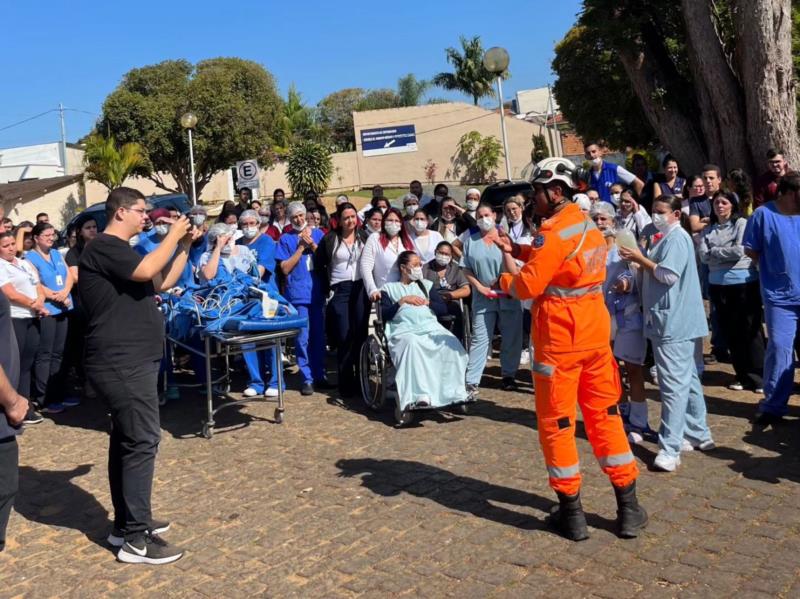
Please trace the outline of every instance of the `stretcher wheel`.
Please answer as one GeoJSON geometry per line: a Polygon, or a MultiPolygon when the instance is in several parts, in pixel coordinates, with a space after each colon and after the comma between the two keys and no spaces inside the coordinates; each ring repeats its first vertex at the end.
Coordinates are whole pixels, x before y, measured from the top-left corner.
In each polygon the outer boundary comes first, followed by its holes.
{"type": "Polygon", "coordinates": [[[274,419],[276,423],[281,424],[283,423],[284,418],[283,411],[278,408],[276,408],[274,412],[274,419]]]}
{"type": "Polygon", "coordinates": [[[203,436],[207,439],[211,439],[213,436],[213,426],[209,423],[207,422],[203,424],[202,431],[203,436]]]}
{"type": "Polygon", "coordinates": [[[414,414],[409,410],[401,410],[399,406],[397,406],[394,413],[396,421],[399,426],[404,426],[408,425],[412,423],[414,419],[414,414]]]}

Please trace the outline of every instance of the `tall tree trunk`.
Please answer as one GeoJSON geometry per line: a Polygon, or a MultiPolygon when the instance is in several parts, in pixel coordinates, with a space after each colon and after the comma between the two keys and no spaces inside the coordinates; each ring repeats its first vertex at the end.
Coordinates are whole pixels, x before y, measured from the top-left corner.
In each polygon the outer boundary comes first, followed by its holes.
{"type": "Polygon", "coordinates": [[[797,130],[796,87],[792,58],[792,20],[790,0],[737,0],[735,16],[740,63],[741,80],[745,83],[744,88],[749,145],[759,167],[763,168],[767,150],[771,148],[781,149],[792,168],[800,168],[800,143],[797,130]]]}
{"type": "Polygon", "coordinates": [[[658,66],[644,45],[642,50],[620,49],[618,55],[643,109],[645,115],[662,144],[677,158],[686,172],[696,172],[706,162],[706,154],[702,139],[697,135],[696,124],[681,111],[653,98],[659,97],[661,91],[658,82],[658,66]]]}
{"type": "Polygon", "coordinates": [[[753,166],[753,159],[747,141],[747,127],[745,115],[743,90],[724,52],[723,46],[714,23],[711,0],[682,0],[682,11],[686,29],[689,64],[693,75],[695,91],[700,109],[700,121],[708,149],[709,158],[723,169],[742,168],[751,173],[753,166]]]}

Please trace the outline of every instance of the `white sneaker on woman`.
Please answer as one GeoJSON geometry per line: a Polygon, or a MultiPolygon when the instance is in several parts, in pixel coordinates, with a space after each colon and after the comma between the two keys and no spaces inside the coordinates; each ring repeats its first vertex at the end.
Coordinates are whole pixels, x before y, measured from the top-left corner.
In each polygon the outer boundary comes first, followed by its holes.
{"type": "Polygon", "coordinates": [[[654,467],[660,470],[668,472],[673,472],[680,465],[681,461],[679,456],[671,456],[660,450],[654,461],[654,467]]]}
{"type": "Polygon", "coordinates": [[[247,387],[243,392],[243,396],[248,397],[248,398],[257,396],[259,394],[256,390],[256,389],[252,387],[247,387]]]}

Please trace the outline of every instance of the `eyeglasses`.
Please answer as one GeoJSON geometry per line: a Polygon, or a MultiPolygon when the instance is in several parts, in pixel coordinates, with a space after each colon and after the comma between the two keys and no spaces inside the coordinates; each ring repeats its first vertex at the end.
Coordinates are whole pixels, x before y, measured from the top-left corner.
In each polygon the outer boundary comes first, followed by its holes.
{"type": "Polygon", "coordinates": [[[144,208],[125,208],[125,210],[126,210],[139,213],[140,215],[144,215],[146,213],[146,209],[144,208]]]}

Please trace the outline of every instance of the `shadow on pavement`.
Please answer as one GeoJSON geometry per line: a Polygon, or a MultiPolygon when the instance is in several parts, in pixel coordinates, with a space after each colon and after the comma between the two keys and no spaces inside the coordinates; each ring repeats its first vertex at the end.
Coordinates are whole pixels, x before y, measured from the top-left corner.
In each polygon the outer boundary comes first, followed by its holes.
{"type": "Polygon", "coordinates": [[[21,466],[19,472],[20,488],[16,498],[15,509],[19,514],[28,520],[51,526],[75,529],[84,534],[89,540],[108,550],[113,550],[104,540],[111,527],[107,511],[93,495],[71,481],[72,479],[85,475],[91,470],[92,465],[85,464],[68,471],[40,470],[26,466],[21,466]]]}
{"type": "Polygon", "coordinates": [[[745,442],[777,454],[773,456],[754,456],[745,451],[727,447],[719,447],[707,453],[713,457],[731,462],[728,467],[748,479],[777,484],[784,480],[800,482],[800,438],[798,438],[797,421],[791,420],[766,428],[755,425],[742,437],[745,442]]]}
{"type": "MultiPolygon", "coordinates": [[[[547,529],[546,522],[529,514],[498,505],[505,504],[530,508],[549,514],[550,510],[556,503],[552,500],[530,492],[499,485],[469,477],[456,475],[444,469],[415,461],[363,458],[359,459],[343,459],[336,462],[342,477],[361,477],[361,485],[378,495],[393,496],[404,493],[434,501],[449,509],[466,513],[502,524],[528,530],[547,529]]],[[[591,527],[614,532],[614,521],[587,512],[587,521],[591,527]]]]}

